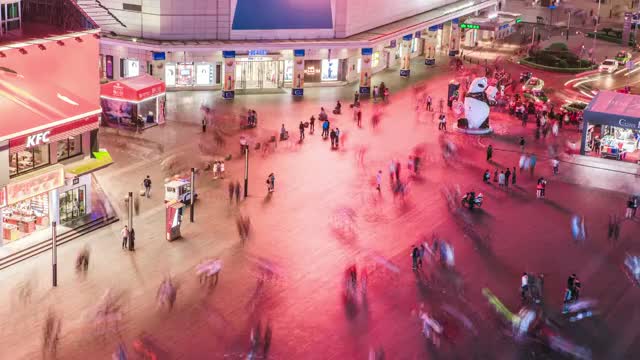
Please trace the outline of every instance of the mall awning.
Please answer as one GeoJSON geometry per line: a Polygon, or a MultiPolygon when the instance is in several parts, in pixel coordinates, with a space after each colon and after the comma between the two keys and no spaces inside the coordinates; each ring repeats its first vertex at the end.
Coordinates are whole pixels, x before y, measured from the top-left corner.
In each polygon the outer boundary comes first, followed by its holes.
{"type": "Polygon", "coordinates": [[[640,130],[640,95],[626,94],[610,91],[600,91],[591,101],[585,109],[583,116],[585,122],[594,125],[598,124],[614,126],[629,129],[640,130]]]}
{"type": "Polygon", "coordinates": [[[120,100],[132,102],[139,102],[149,98],[164,94],[166,90],[166,86],[164,82],[146,74],[143,74],[138,76],[124,79],[119,81],[114,81],[101,85],[101,97],[109,99],[120,100]]]}

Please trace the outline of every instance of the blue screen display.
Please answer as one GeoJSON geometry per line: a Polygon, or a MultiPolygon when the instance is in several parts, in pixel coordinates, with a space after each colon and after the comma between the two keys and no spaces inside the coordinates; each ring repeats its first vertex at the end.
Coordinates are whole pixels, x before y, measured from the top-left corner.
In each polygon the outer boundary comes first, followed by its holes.
{"type": "Polygon", "coordinates": [[[288,29],[333,29],[332,19],[331,0],[238,0],[233,20],[232,30],[265,30],[288,29]]]}

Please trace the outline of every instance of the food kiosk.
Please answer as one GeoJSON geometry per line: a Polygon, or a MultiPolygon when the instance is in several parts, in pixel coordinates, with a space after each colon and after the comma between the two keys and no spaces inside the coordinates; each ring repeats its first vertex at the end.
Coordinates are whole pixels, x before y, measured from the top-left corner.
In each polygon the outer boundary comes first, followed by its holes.
{"type": "Polygon", "coordinates": [[[164,114],[165,112],[165,95],[166,87],[165,83],[147,74],[137,76],[101,85],[100,93],[102,112],[103,125],[114,126],[112,127],[135,129],[143,129],[160,124],[165,122],[164,114]]]}

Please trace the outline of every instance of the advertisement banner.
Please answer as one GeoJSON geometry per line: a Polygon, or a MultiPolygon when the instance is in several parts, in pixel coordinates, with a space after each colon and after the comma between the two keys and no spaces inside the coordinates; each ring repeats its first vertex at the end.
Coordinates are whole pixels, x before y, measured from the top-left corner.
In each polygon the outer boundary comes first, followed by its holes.
{"type": "Polygon", "coordinates": [[[222,94],[224,99],[233,99],[235,94],[235,51],[223,51],[224,69],[224,76],[223,89],[222,94]]]}
{"type": "Polygon", "coordinates": [[[360,84],[359,93],[364,95],[365,93],[366,95],[370,94],[371,86],[372,66],[372,62],[373,48],[361,48],[361,57],[360,80],[360,84]]]}
{"type": "Polygon", "coordinates": [[[62,165],[53,165],[46,172],[37,174],[36,173],[24,180],[14,183],[7,184],[7,199],[8,204],[13,204],[60,187],[64,186],[64,169],[62,165]]]}
{"type": "Polygon", "coordinates": [[[437,42],[438,28],[437,26],[433,26],[428,28],[425,37],[425,65],[435,65],[435,58],[437,42]]]}
{"type": "Polygon", "coordinates": [[[406,35],[402,37],[401,52],[401,62],[400,77],[410,77],[410,63],[412,35],[406,35]]]}
{"type": "Polygon", "coordinates": [[[451,22],[451,33],[449,43],[449,56],[454,56],[458,55],[460,47],[460,34],[459,19],[453,19],[451,22]]]}
{"type": "Polygon", "coordinates": [[[631,27],[632,19],[633,14],[629,12],[625,12],[624,15],[624,22],[623,26],[622,39],[621,43],[623,47],[625,47],[629,44],[631,27]]]}
{"type": "Polygon", "coordinates": [[[304,57],[306,52],[302,49],[303,50],[294,50],[293,73],[292,96],[303,96],[304,92],[305,63],[304,57]]]}

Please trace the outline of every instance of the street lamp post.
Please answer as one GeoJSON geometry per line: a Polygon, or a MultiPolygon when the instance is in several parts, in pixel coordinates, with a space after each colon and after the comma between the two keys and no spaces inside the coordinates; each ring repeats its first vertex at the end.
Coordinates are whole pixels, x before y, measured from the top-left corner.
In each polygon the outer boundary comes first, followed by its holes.
{"type": "Polygon", "coordinates": [[[53,287],[57,287],[57,234],[56,221],[51,222],[52,234],[52,285],[53,287]]]}
{"type": "Polygon", "coordinates": [[[244,197],[246,198],[248,195],[248,182],[249,162],[249,146],[245,144],[244,148],[245,156],[245,164],[244,185],[244,197]]]}
{"type": "Polygon", "coordinates": [[[192,223],[194,222],[194,218],[195,202],[196,198],[195,177],[195,168],[191,168],[191,182],[190,213],[190,222],[192,223]]]}

